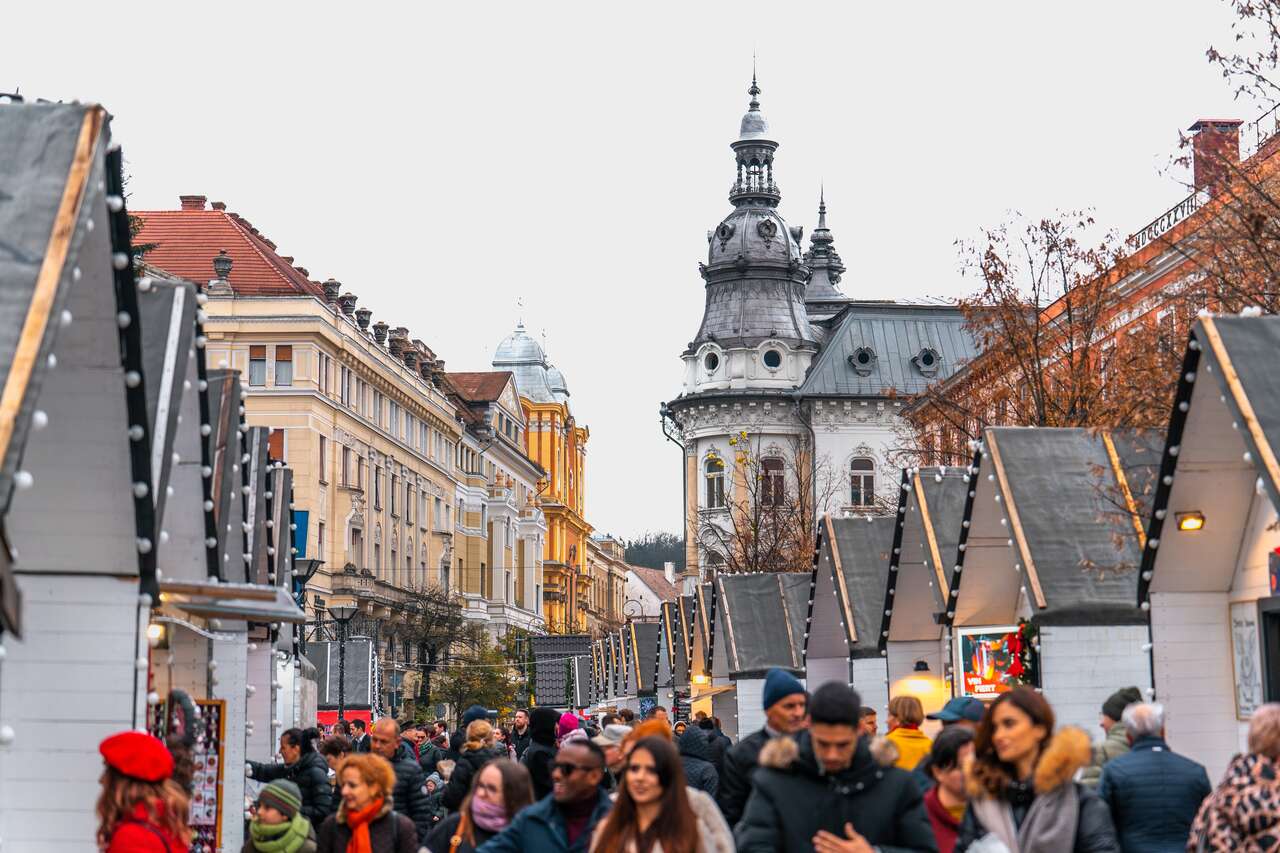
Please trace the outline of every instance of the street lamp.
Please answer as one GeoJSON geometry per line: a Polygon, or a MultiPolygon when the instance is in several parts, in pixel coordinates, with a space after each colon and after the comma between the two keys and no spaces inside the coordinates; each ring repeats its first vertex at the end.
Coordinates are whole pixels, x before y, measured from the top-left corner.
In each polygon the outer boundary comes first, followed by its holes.
{"type": "Polygon", "coordinates": [[[339,689],[337,718],[339,722],[345,721],[345,646],[347,641],[348,627],[358,608],[354,605],[328,606],[328,611],[330,615],[338,625],[339,643],[339,689]]]}

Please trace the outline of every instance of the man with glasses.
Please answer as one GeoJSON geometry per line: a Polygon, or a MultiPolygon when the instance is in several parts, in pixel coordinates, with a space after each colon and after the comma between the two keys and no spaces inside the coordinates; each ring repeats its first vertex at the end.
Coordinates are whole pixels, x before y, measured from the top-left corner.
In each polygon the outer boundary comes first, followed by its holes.
{"type": "Polygon", "coordinates": [[[552,793],[515,816],[506,830],[480,847],[477,853],[522,853],[527,850],[542,853],[584,853],[588,850],[595,826],[607,815],[612,803],[608,795],[600,785],[605,769],[605,756],[600,747],[586,739],[576,739],[559,748],[551,767],[552,793]]]}

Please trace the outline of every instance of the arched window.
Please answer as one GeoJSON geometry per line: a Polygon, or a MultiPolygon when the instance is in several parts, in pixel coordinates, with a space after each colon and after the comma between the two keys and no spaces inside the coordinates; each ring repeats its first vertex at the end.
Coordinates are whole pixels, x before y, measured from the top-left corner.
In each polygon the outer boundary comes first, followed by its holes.
{"type": "Polygon", "coordinates": [[[775,457],[769,457],[761,460],[761,471],[760,498],[762,506],[781,506],[785,499],[785,472],[783,460],[775,457]]]}
{"type": "Polygon", "coordinates": [[[875,505],[875,464],[873,459],[863,457],[853,459],[850,464],[851,494],[851,506],[864,507],[875,505]]]}
{"type": "Polygon", "coordinates": [[[706,561],[710,576],[714,577],[722,571],[724,564],[724,559],[721,554],[715,551],[708,551],[706,561]]]}
{"type": "Polygon", "coordinates": [[[707,459],[704,466],[706,489],[706,509],[719,509],[725,507],[724,470],[724,461],[719,456],[712,456],[707,459]]]}

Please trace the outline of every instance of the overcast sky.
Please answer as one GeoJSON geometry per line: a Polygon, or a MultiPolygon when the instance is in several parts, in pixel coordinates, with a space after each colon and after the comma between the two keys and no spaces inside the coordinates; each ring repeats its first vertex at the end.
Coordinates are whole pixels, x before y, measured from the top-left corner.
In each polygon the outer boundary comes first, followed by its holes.
{"type": "Polygon", "coordinates": [[[762,106],[780,146],[775,166],[787,221],[812,230],[820,182],[825,182],[830,224],[848,271],[842,285],[849,296],[888,300],[957,296],[973,288],[959,273],[954,242],[1019,210],[1033,217],[1059,209],[1092,208],[1102,223],[1132,233],[1185,195],[1184,175],[1167,171],[1182,129],[1200,117],[1253,119],[1257,106],[1237,102],[1203,55],[1209,43],[1227,43],[1228,12],[1220,0],[860,4],[684,3],[291,4],[287,3],[10,3],[3,26],[14,34],[0,54],[0,92],[19,87],[29,97],[99,101],[111,109],[132,177],[131,209],[175,208],[182,192],[225,201],[318,278],[336,277],[382,320],[409,328],[457,370],[487,370],[494,347],[516,324],[519,298],[526,323],[567,377],[575,416],[589,427],[587,518],[600,531],[630,537],[648,529],[680,528],[679,452],[659,432],[658,405],[681,391],[681,353],[701,320],[706,233],[726,214],[734,164],[728,147],[746,107],[753,49],[757,52],[762,106]]]}

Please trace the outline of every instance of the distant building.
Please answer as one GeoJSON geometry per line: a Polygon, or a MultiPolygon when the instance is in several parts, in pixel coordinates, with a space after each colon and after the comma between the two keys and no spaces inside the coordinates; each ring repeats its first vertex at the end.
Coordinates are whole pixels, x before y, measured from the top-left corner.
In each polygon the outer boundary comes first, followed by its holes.
{"type": "Polygon", "coordinates": [[[663,570],[631,565],[627,566],[626,581],[626,602],[624,606],[625,616],[632,617],[656,618],[662,615],[662,604],[668,602],[676,602],[679,597],[678,580],[672,564],[667,562],[663,570]]]}

